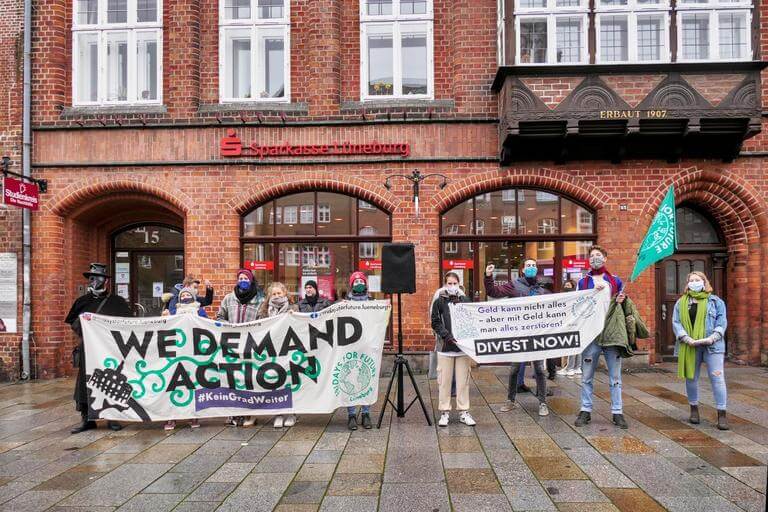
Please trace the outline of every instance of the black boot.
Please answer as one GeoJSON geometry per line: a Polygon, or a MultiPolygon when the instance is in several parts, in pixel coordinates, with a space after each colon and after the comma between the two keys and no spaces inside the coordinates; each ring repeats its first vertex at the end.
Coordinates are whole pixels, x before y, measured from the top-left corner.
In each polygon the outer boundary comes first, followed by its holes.
{"type": "Polygon", "coordinates": [[[613,414],[612,416],[612,420],[614,424],[618,427],[622,429],[628,429],[628,425],[623,415],[624,414],[613,414]]]}
{"type": "Polygon", "coordinates": [[[724,410],[718,410],[717,413],[718,418],[717,419],[717,428],[720,430],[729,430],[729,427],[726,415],[726,411],[724,410]]]}
{"type": "Polygon", "coordinates": [[[96,422],[88,419],[87,413],[81,414],[82,420],[81,424],[71,429],[71,434],[77,434],[89,430],[96,429],[97,427],[96,422]]]}
{"type": "Polygon", "coordinates": [[[362,413],[362,424],[365,429],[372,429],[372,424],[371,420],[370,415],[369,413],[362,413]]]}
{"type": "Polygon", "coordinates": [[[353,415],[348,417],[348,426],[349,430],[354,431],[358,429],[356,418],[357,417],[353,415]]]}
{"type": "Polygon", "coordinates": [[[690,415],[689,422],[693,424],[699,424],[700,422],[700,417],[699,410],[697,405],[690,405],[690,415]]]}
{"type": "Polygon", "coordinates": [[[591,422],[591,413],[586,411],[580,411],[578,416],[574,424],[577,427],[581,427],[586,425],[591,422]]]}
{"type": "Polygon", "coordinates": [[[111,420],[107,422],[107,426],[110,430],[115,431],[119,431],[123,429],[123,426],[119,423],[111,420]]]}

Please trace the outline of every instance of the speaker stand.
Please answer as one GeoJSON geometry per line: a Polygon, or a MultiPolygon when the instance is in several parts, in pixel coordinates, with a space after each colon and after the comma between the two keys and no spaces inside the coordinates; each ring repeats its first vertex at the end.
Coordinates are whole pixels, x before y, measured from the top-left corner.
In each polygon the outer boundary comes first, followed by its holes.
{"type": "Polygon", "coordinates": [[[432,422],[407,359],[403,354],[402,347],[403,342],[402,329],[401,294],[397,292],[398,328],[398,351],[395,357],[393,367],[392,374],[387,388],[386,399],[379,416],[376,428],[380,429],[387,405],[391,406],[398,417],[404,417],[406,413],[414,403],[418,400],[425,416],[428,425],[432,427],[432,422]],[[404,401],[404,369],[408,373],[411,383],[417,395],[406,407],[404,401]],[[397,399],[397,404],[391,400],[391,395],[393,384],[397,379],[397,387],[396,391],[397,399]]]}

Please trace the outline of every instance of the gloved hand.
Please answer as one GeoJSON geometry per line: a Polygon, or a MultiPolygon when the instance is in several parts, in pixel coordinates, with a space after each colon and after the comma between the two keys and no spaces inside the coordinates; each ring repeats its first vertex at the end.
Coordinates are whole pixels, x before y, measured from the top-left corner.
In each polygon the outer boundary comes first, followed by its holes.
{"type": "Polygon", "coordinates": [[[449,350],[457,349],[456,341],[453,335],[449,334],[444,340],[444,349],[449,350]]]}
{"type": "Polygon", "coordinates": [[[683,335],[680,339],[681,342],[686,344],[687,345],[694,346],[695,342],[694,341],[690,336],[686,335],[684,337],[683,335]]]}

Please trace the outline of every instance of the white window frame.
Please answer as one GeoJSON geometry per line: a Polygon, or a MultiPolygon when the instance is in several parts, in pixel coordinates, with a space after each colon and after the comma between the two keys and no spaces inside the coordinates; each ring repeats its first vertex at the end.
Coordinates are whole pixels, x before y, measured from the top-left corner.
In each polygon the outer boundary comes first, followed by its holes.
{"type": "Polygon", "coordinates": [[[127,21],[123,23],[107,23],[107,0],[98,0],[97,9],[97,24],[78,24],[78,15],[77,0],[73,0],[72,17],[72,106],[125,105],[161,105],[163,101],[163,0],[157,0],[157,16],[155,21],[147,22],[138,22],[137,0],[127,0],[127,21]],[[126,100],[107,101],[107,41],[111,33],[127,32],[127,45],[128,51],[126,100]],[[145,100],[138,98],[138,56],[137,37],[138,33],[155,33],[157,42],[157,99],[145,100]],[[96,34],[98,51],[97,62],[98,86],[96,101],[82,101],[78,99],[79,43],[81,34],[96,34]]]}
{"type": "Polygon", "coordinates": [[[318,223],[331,223],[331,205],[328,203],[318,203],[317,220],[318,223]]]}
{"type": "Polygon", "coordinates": [[[579,5],[573,6],[557,7],[556,0],[546,0],[544,7],[520,7],[518,0],[515,10],[515,62],[519,65],[533,66],[570,65],[586,64],[589,60],[588,33],[589,29],[588,4],[587,0],[579,0],[579,5]],[[546,62],[540,63],[528,62],[524,64],[521,60],[521,33],[520,26],[521,20],[545,19],[547,23],[547,53],[546,62]],[[578,62],[557,62],[557,35],[556,30],[557,18],[570,18],[577,17],[581,18],[582,27],[581,34],[581,53],[578,62]]]}
{"type": "Polygon", "coordinates": [[[291,103],[291,85],[290,67],[291,59],[290,0],[284,0],[282,18],[258,18],[258,0],[250,0],[250,18],[236,19],[225,19],[225,0],[219,0],[219,103],[230,103],[266,102],[281,103],[291,103]],[[249,98],[236,98],[227,94],[229,87],[227,68],[228,49],[226,44],[228,32],[250,30],[251,51],[250,73],[251,93],[249,98]],[[284,60],[283,64],[284,92],[283,97],[276,98],[255,96],[258,91],[263,89],[262,81],[264,73],[260,73],[260,59],[263,54],[262,41],[268,36],[282,36],[284,43],[284,60]]]}
{"type": "Polygon", "coordinates": [[[671,61],[671,49],[669,44],[670,34],[670,9],[668,1],[650,5],[640,4],[633,0],[628,0],[628,5],[617,6],[613,5],[606,5],[598,6],[600,0],[596,0],[595,33],[596,37],[595,60],[597,64],[646,63],[665,63],[671,61]],[[627,59],[622,61],[613,61],[603,60],[601,54],[601,25],[603,18],[622,16],[627,18],[627,27],[628,33],[627,42],[628,46],[627,59]],[[660,58],[656,60],[638,60],[638,34],[637,27],[638,18],[646,16],[662,16],[662,26],[661,47],[659,52],[660,58]]]}
{"type": "Polygon", "coordinates": [[[676,15],[677,31],[678,62],[693,62],[726,61],[732,62],[752,60],[753,47],[752,42],[752,4],[743,0],[735,2],[723,2],[715,0],[711,2],[685,3],[678,3],[676,15]],[[710,32],[709,51],[709,57],[705,59],[686,59],[683,55],[683,39],[682,20],[685,15],[703,12],[709,13],[709,28],[710,32]],[[730,58],[724,59],[720,57],[719,24],[719,14],[737,13],[746,15],[746,54],[740,58],[730,58]]]}
{"type": "Polygon", "coordinates": [[[284,206],[283,209],[283,223],[290,225],[295,225],[299,223],[298,206],[284,206]]]}
{"type": "Polygon", "coordinates": [[[299,224],[314,224],[314,204],[304,204],[299,206],[299,224]]]}
{"type": "Polygon", "coordinates": [[[502,66],[506,65],[506,13],[505,0],[497,0],[497,65],[502,66]]]}
{"type": "Polygon", "coordinates": [[[367,15],[367,0],[360,0],[359,7],[360,31],[360,92],[362,101],[376,101],[398,99],[434,99],[434,30],[433,0],[427,0],[426,14],[400,14],[400,0],[392,0],[392,15],[367,15]],[[413,94],[403,95],[402,90],[402,35],[419,32],[426,32],[427,46],[427,94],[413,94]],[[369,95],[368,90],[369,80],[368,35],[391,34],[393,47],[393,90],[391,95],[369,95]]]}

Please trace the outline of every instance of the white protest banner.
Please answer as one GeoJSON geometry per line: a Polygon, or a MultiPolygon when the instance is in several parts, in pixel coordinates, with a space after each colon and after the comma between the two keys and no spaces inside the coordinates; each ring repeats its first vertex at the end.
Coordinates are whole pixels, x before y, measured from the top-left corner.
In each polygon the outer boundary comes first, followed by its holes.
{"type": "Polygon", "coordinates": [[[376,401],[383,345],[391,308],[389,301],[344,301],[317,313],[291,313],[244,324],[232,324],[206,319],[194,314],[145,318],[123,318],[84,313],[81,318],[85,346],[87,383],[91,417],[127,421],[163,421],[171,419],[258,415],[330,413],[342,406],[372,404],[376,401]]]}
{"type": "Polygon", "coordinates": [[[602,332],[610,302],[610,293],[607,287],[602,290],[590,290],[507,299],[490,302],[451,304],[452,331],[460,349],[479,363],[522,362],[579,354],[602,332]]]}

